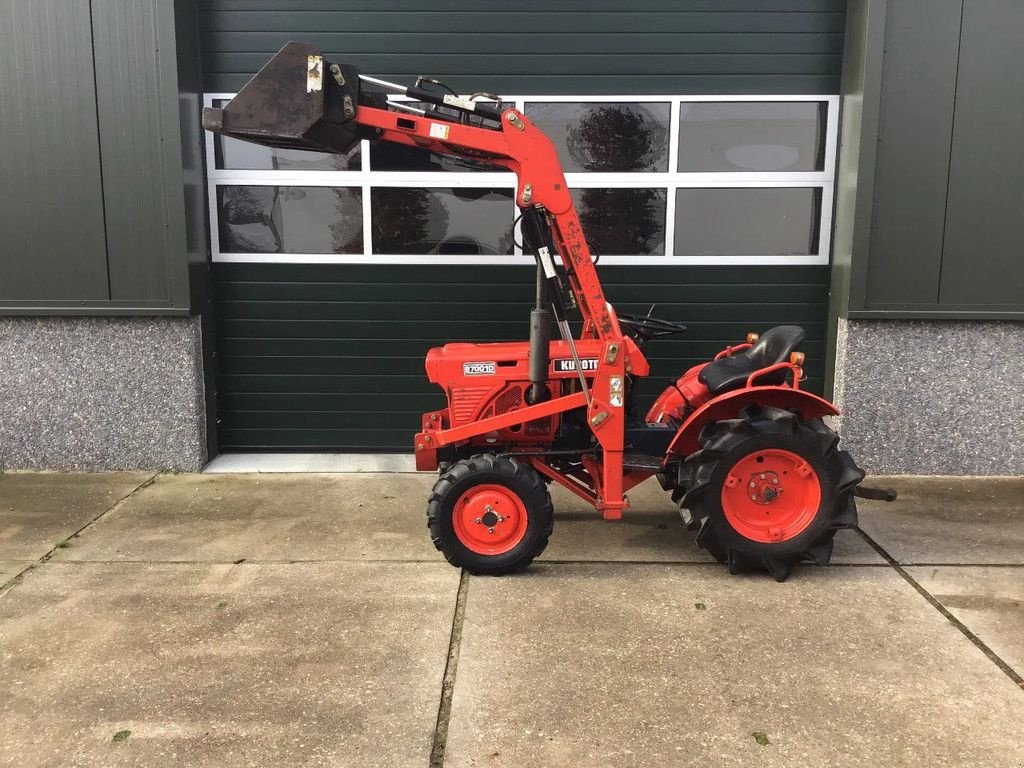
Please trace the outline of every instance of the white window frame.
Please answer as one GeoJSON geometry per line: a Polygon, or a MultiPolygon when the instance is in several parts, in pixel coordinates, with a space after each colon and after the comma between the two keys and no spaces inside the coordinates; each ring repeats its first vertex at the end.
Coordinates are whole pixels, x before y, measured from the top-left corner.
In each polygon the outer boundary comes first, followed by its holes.
{"type": "MultiPolygon", "coordinates": [[[[840,98],[836,95],[722,95],[661,96],[657,95],[585,96],[560,95],[516,96],[502,100],[522,111],[528,102],[612,104],[649,102],[670,103],[668,172],[609,173],[591,172],[565,173],[570,189],[597,188],[649,188],[666,190],[665,255],[601,255],[600,264],[623,265],[827,265],[830,261],[840,98]],[[678,172],[680,104],[703,102],[822,102],[827,104],[824,170],[799,172],[678,172]],[[818,249],[814,255],[738,255],[674,256],[676,190],[683,188],[821,188],[821,202],[818,249]]],[[[361,141],[361,170],[353,171],[228,170],[216,168],[214,134],[207,132],[205,144],[212,260],[216,262],[402,264],[533,264],[533,257],[524,254],[517,245],[513,255],[469,255],[373,254],[370,192],[372,187],[456,188],[463,187],[505,187],[515,192],[515,175],[508,172],[453,171],[373,171],[370,167],[370,141],[361,141]],[[361,188],[363,254],[221,253],[216,188],[225,185],[264,186],[315,186],[361,188]]],[[[204,106],[235,97],[233,93],[205,93],[204,106]]],[[[517,227],[515,241],[521,241],[517,227]]]]}

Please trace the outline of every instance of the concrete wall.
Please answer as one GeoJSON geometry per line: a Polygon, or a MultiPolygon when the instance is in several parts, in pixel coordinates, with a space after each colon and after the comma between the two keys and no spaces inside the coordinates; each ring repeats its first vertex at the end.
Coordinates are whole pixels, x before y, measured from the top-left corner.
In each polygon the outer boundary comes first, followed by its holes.
{"type": "Polygon", "coordinates": [[[1024,475],[1024,322],[1000,321],[939,321],[839,320],[835,399],[843,414],[839,425],[844,445],[864,468],[877,474],[1024,475]]]}
{"type": "Polygon", "coordinates": [[[102,470],[131,468],[197,470],[206,462],[205,411],[200,327],[198,318],[123,317],[109,318],[65,317],[0,317],[0,469],[102,470]]]}

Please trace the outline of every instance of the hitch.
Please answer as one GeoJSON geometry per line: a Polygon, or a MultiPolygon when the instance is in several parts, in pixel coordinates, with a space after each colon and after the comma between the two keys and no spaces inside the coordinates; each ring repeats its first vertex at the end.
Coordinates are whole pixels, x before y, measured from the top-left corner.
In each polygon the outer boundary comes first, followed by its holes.
{"type": "Polygon", "coordinates": [[[866,487],[862,485],[856,485],[853,490],[853,495],[860,498],[889,502],[897,500],[897,492],[892,489],[876,488],[866,487]]]}

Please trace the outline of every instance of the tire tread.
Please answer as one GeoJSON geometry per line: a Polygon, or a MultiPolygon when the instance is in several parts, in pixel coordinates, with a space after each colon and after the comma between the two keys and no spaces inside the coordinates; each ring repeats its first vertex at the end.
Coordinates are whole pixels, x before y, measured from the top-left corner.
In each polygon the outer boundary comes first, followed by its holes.
{"type": "Polygon", "coordinates": [[[475,575],[503,575],[523,570],[544,551],[553,532],[553,510],[548,489],[536,471],[510,458],[488,454],[477,454],[452,464],[437,480],[428,499],[427,512],[427,525],[433,544],[453,566],[463,568],[475,575]],[[442,518],[445,501],[461,482],[470,478],[475,474],[496,475],[510,482],[510,487],[520,496],[531,518],[540,519],[541,525],[529,547],[509,562],[503,556],[500,564],[489,565],[484,559],[492,556],[473,554],[469,558],[454,533],[448,534],[444,528],[442,518]]]}

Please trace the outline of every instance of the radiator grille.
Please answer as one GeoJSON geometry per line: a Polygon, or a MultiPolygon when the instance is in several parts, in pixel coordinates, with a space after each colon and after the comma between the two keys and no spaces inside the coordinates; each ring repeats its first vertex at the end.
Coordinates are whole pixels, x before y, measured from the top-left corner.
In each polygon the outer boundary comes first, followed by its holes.
{"type": "Polygon", "coordinates": [[[496,398],[494,406],[494,414],[496,415],[505,413],[518,407],[522,403],[523,392],[522,387],[514,386],[504,392],[496,398]]]}
{"type": "Polygon", "coordinates": [[[451,415],[453,424],[461,424],[471,421],[476,415],[483,400],[492,389],[488,386],[480,386],[476,387],[467,387],[453,388],[451,394],[451,415]]]}

